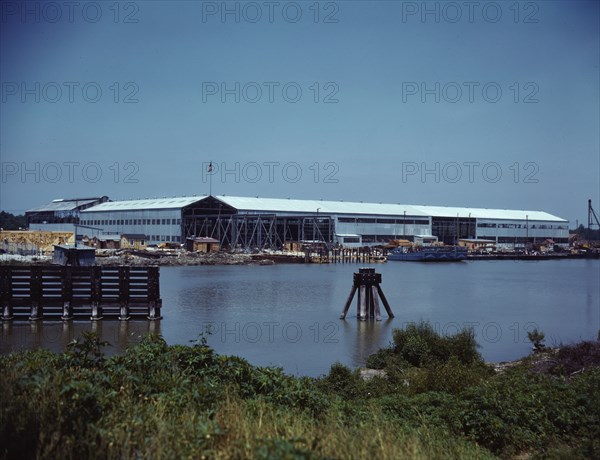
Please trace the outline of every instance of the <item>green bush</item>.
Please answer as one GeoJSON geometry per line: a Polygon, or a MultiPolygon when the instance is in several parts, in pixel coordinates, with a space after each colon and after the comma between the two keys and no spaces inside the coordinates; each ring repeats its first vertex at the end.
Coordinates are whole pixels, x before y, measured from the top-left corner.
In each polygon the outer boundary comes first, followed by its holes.
{"type": "Polygon", "coordinates": [[[569,382],[555,379],[547,376],[532,373],[525,369],[515,369],[503,374],[483,385],[469,389],[461,395],[464,404],[461,416],[463,423],[462,432],[482,445],[497,453],[514,454],[524,450],[542,450],[547,446],[558,443],[572,443],[579,439],[582,447],[598,455],[598,443],[594,441],[600,437],[600,421],[599,417],[600,397],[600,370],[596,369],[569,382]]]}
{"type": "Polygon", "coordinates": [[[380,370],[385,368],[389,365],[390,359],[393,359],[393,350],[390,348],[382,348],[375,353],[371,355],[367,358],[366,365],[367,368],[380,370]]]}
{"type": "Polygon", "coordinates": [[[424,369],[423,385],[423,389],[413,389],[413,392],[427,391],[442,392],[453,394],[458,394],[467,388],[478,385],[486,381],[495,372],[490,367],[482,363],[474,364],[465,364],[456,356],[451,356],[447,362],[443,363],[435,363],[424,369]]]}
{"type": "Polygon", "coordinates": [[[545,347],[543,343],[545,339],[545,334],[536,328],[532,331],[527,332],[528,339],[532,342],[533,345],[535,350],[539,351],[544,349],[545,347]]]}
{"type": "MultiPolygon", "coordinates": [[[[479,445],[502,457],[529,455],[554,458],[600,458],[600,384],[599,349],[595,341],[566,347],[552,356],[565,372],[540,372],[534,364],[522,364],[496,375],[480,358],[469,330],[450,337],[442,337],[425,323],[394,332],[394,346],[379,352],[374,360],[385,365],[385,376],[364,381],[358,372],[336,362],[325,377],[318,379],[292,377],[277,368],[251,366],[245,359],[218,355],[203,342],[190,347],[168,346],[161,337],[148,336],[122,354],[108,358],[102,353],[103,343],[92,333],[73,343],[60,355],[41,350],[0,356],[0,458],[217,458],[316,458],[338,440],[354,443],[346,456],[368,458],[385,452],[390,459],[419,447],[422,457],[486,457],[479,445]],[[396,441],[398,432],[408,437],[401,450],[385,449],[396,441]],[[341,438],[346,429],[353,431],[350,438],[341,438]],[[257,429],[265,430],[262,435],[255,434],[257,429]],[[361,437],[366,431],[374,436],[361,437]]],[[[340,456],[340,452],[328,450],[328,456],[340,456]]]]}
{"type": "Polygon", "coordinates": [[[463,364],[470,364],[476,362],[482,362],[481,356],[477,350],[478,345],[475,340],[473,331],[468,328],[452,336],[445,337],[436,332],[429,322],[422,322],[418,324],[410,324],[404,329],[393,329],[393,352],[413,366],[421,366],[435,361],[444,363],[454,356],[463,364]]]}
{"type": "Polygon", "coordinates": [[[362,394],[363,387],[362,382],[357,373],[352,371],[346,366],[338,362],[336,362],[331,366],[330,371],[325,377],[319,380],[318,385],[321,389],[331,394],[339,396],[348,399],[352,399],[358,397],[362,394]]]}

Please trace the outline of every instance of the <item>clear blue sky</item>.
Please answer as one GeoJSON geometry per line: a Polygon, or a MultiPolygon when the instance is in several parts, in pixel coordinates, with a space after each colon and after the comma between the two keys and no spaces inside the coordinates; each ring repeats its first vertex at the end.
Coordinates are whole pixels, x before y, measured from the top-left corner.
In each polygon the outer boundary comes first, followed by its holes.
{"type": "Polygon", "coordinates": [[[543,210],[585,225],[587,198],[592,198],[600,211],[599,2],[481,2],[471,10],[462,2],[343,1],[339,2],[228,2],[224,12],[223,2],[140,1],[136,2],[83,2],[71,7],[60,2],[2,2],[1,31],[0,208],[17,214],[55,198],[105,195],[118,199],[205,194],[209,189],[205,163],[213,161],[212,193],[220,194],[543,210]]]}

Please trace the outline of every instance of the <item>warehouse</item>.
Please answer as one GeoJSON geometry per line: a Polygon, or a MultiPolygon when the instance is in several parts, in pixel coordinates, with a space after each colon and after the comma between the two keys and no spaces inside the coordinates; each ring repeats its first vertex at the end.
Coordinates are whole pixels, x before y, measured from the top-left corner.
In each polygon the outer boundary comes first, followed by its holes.
{"type": "Polygon", "coordinates": [[[550,239],[560,245],[566,246],[568,242],[568,221],[541,211],[510,210],[335,201],[216,196],[193,196],[139,200],[109,201],[107,197],[54,200],[49,204],[26,212],[30,229],[56,231],[77,229],[79,236],[138,234],[147,236],[149,246],[165,242],[184,243],[188,237],[210,237],[218,239],[223,247],[238,248],[281,248],[292,242],[322,242],[352,247],[382,244],[392,239],[404,239],[415,241],[436,239],[447,244],[456,244],[459,239],[480,239],[493,240],[499,248],[513,248],[550,239]]]}
{"type": "Polygon", "coordinates": [[[220,241],[223,247],[238,248],[280,248],[291,242],[322,242],[347,246],[364,246],[382,244],[392,239],[425,240],[434,238],[447,244],[454,244],[465,238],[481,238],[495,241],[498,247],[512,248],[549,239],[561,245],[568,244],[568,221],[541,211],[533,211],[446,207],[336,201],[217,196],[185,197],[105,202],[80,211],[81,225],[102,228],[104,233],[122,234],[131,233],[147,235],[149,245],[170,242],[182,243],[192,237],[212,237],[220,241]]]}
{"type": "Polygon", "coordinates": [[[101,197],[78,198],[68,199],[55,199],[49,204],[26,211],[25,216],[27,220],[28,228],[31,230],[54,231],[71,232],[75,233],[75,227],[79,222],[79,213],[83,210],[104,202],[109,201],[106,195],[101,197]]]}
{"type": "Polygon", "coordinates": [[[271,198],[218,196],[204,198],[200,213],[183,212],[184,232],[188,235],[211,236],[220,240],[222,245],[232,247],[283,247],[292,242],[324,242],[330,244],[340,244],[351,247],[380,244],[403,235],[427,235],[430,231],[430,220],[425,213],[410,206],[395,204],[382,204],[316,200],[277,199],[271,198]]]}
{"type": "Polygon", "coordinates": [[[181,197],[150,199],[115,201],[105,202],[84,210],[80,214],[80,221],[83,226],[96,227],[102,228],[105,234],[134,234],[146,236],[148,245],[156,245],[162,242],[174,242],[178,243],[185,242],[182,233],[182,215],[184,211],[188,212],[202,201],[202,197],[181,197]]]}

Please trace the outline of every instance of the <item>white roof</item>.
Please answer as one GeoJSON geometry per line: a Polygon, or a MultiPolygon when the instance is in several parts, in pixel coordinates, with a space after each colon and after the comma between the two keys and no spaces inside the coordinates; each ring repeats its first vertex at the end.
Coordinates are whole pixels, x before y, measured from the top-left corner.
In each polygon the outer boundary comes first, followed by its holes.
{"type": "Polygon", "coordinates": [[[542,211],[518,210],[495,209],[479,208],[453,207],[429,206],[414,206],[429,215],[435,217],[467,217],[482,219],[520,220],[541,221],[569,222],[568,221],[542,211]]]}
{"type": "MultiPolygon", "coordinates": [[[[300,213],[313,215],[317,213],[328,214],[361,215],[379,215],[425,217],[469,217],[481,219],[546,221],[559,222],[569,222],[566,220],[542,211],[495,209],[414,205],[316,200],[309,200],[251,197],[243,197],[219,195],[214,198],[242,212],[257,213],[300,213]]],[[[82,213],[105,211],[114,211],[156,209],[173,209],[182,208],[206,198],[206,195],[193,196],[105,202],[82,211],[82,213]]]]}
{"type": "Polygon", "coordinates": [[[82,211],[82,213],[92,212],[109,211],[139,210],[152,209],[174,209],[181,208],[206,198],[206,195],[202,196],[178,197],[165,198],[147,199],[105,202],[82,211]]]}
{"type": "Polygon", "coordinates": [[[542,211],[514,210],[478,208],[430,206],[355,202],[287,199],[225,196],[215,196],[221,201],[241,211],[282,212],[300,212],[314,214],[319,208],[319,213],[332,214],[362,214],[402,216],[405,211],[407,216],[440,217],[467,217],[486,219],[523,220],[568,222],[560,218],[542,211]]]}
{"type": "Polygon", "coordinates": [[[258,212],[284,212],[312,214],[320,213],[327,214],[358,214],[387,215],[402,216],[405,211],[407,216],[420,216],[427,217],[426,213],[411,205],[375,203],[336,201],[288,199],[249,197],[221,196],[216,196],[217,199],[241,211],[258,212]]]}
{"type": "Polygon", "coordinates": [[[39,207],[30,209],[25,212],[35,212],[49,212],[68,211],[72,211],[80,207],[94,202],[100,200],[100,198],[83,198],[78,200],[76,199],[65,200],[63,199],[58,199],[54,200],[50,203],[39,207]]]}
{"type": "Polygon", "coordinates": [[[108,235],[103,234],[101,235],[96,236],[97,239],[101,241],[112,241],[119,240],[121,239],[120,235],[116,234],[106,234],[108,235]]]}

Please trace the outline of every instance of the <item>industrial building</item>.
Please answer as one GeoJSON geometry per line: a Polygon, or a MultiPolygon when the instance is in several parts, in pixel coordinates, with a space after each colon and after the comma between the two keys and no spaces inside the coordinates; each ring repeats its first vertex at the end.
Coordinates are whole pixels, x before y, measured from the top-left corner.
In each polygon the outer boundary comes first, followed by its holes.
{"type": "MultiPolygon", "coordinates": [[[[568,221],[542,211],[511,210],[334,201],[221,196],[200,196],[118,201],[104,201],[74,212],[81,233],[87,233],[85,229],[101,229],[101,234],[141,234],[147,236],[149,246],[167,242],[184,243],[187,238],[208,237],[217,239],[223,248],[282,248],[294,242],[316,242],[353,247],[384,244],[390,240],[428,241],[435,240],[454,245],[461,239],[482,239],[495,241],[497,248],[523,247],[526,243],[540,243],[548,239],[565,247],[568,243],[568,221]]],[[[48,222],[44,227],[52,227],[48,222]]]]}
{"type": "MultiPolygon", "coordinates": [[[[75,228],[79,223],[80,218],[79,213],[83,210],[104,202],[110,199],[106,196],[100,197],[81,198],[65,199],[55,199],[50,203],[43,206],[26,211],[25,214],[29,230],[41,230],[67,232],[77,233],[75,228]]],[[[91,236],[101,233],[103,229],[100,228],[96,229],[87,229],[86,233],[91,236]]]]}

